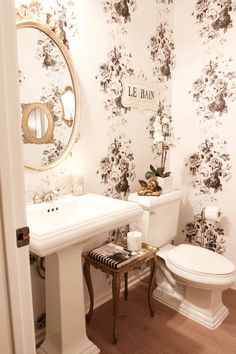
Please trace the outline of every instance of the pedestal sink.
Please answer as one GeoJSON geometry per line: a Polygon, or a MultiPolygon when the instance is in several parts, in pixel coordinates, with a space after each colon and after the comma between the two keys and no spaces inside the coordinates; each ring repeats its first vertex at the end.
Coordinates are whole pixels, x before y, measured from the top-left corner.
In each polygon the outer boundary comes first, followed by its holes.
{"type": "Polygon", "coordinates": [[[83,280],[81,254],[85,245],[89,240],[100,237],[103,233],[135,221],[142,215],[142,209],[137,204],[93,194],[88,194],[81,196],[67,196],[48,203],[35,204],[27,206],[27,220],[30,231],[30,251],[42,257],[46,255],[46,338],[37,353],[58,354],[87,354],[100,352],[96,345],[89,340],[86,335],[84,301],[83,280]]]}

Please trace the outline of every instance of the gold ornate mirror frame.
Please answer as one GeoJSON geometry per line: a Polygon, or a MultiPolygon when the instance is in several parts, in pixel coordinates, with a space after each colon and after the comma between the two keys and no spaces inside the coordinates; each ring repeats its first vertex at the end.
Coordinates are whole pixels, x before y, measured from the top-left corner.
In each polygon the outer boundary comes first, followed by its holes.
{"type": "Polygon", "coordinates": [[[53,141],[53,132],[54,124],[53,119],[50,108],[45,104],[43,104],[39,102],[34,102],[36,103],[28,104],[22,104],[22,126],[24,143],[28,143],[43,144],[48,143],[53,141]],[[43,137],[38,137],[34,136],[30,130],[29,125],[29,121],[32,111],[37,110],[37,109],[41,110],[46,116],[48,121],[48,126],[46,132],[41,136],[43,137]]]}
{"type": "MultiPolygon", "coordinates": [[[[68,154],[71,150],[78,136],[79,128],[79,86],[76,72],[69,53],[67,49],[59,37],[49,28],[39,23],[32,21],[22,21],[17,24],[17,29],[28,28],[32,28],[41,31],[53,41],[59,49],[67,65],[71,80],[72,87],[71,90],[74,95],[74,117],[67,122],[64,114],[64,110],[62,100],[60,99],[63,114],[62,118],[62,122],[72,129],[70,136],[62,153],[51,162],[44,165],[37,166],[30,163],[30,164],[25,161],[24,165],[31,169],[41,171],[51,169],[58,165],[68,154]]],[[[53,131],[54,127],[53,116],[53,109],[43,102],[33,102],[22,106],[23,107],[22,125],[24,138],[26,138],[31,144],[26,145],[36,144],[49,143],[53,138],[53,131]],[[28,123],[29,116],[34,108],[41,108],[48,118],[48,129],[45,135],[40,138],[33,137],[29,130],[28,123]]]]}

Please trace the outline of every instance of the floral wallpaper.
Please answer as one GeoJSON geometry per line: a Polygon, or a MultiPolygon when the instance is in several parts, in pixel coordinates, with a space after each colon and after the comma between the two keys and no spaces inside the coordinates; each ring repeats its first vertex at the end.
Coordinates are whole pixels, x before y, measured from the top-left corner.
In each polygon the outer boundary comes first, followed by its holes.
{"type": "Polygon", "coordinates": [[[198,151],[194,153],[190,156],[186,165],[189,173],[192,177],[192,187],[194,191],[196,196],[200,196],[201,194],[205,194],[209,195],[211,201],[217,201],[216,193],[223,191],[223,182],[227,182],[232,178],[231,171],[231,165],[230,156],[226,149],[227,141],[219,141],[216,136],[209,139],[205,139],[205,141],[198,146],[198,151]]]}
{"type": "Polygon", "coordinates": [[[37,40],[36,47],[36,57],[41,64],[44,69],[49,73],[46,74],[52,77],[56,74],[55,73],[65,69],[66,67],[66,63],[64,59],[61,55],[56,44],[52,39],[44,35],[42,35],[40,39],[37,40]]]}
{"type": "Polygon", "coordinates": [[[235,85],[236,72],[232,68],[232,60],[231,58],[227,60],[220,55],[212,60],[203,68],[201,77],[200,77],[194,81],[192,92],[193,99],[196,104],[196,112],[199,120],[210,120],[215,119],[215,125],[222,124],[222,119],[227,118],[228,108],[228,102],[234,102],[236,97],[236,83],[235,85]]]}
{"type": "Polygon", "coordinates": [[[232,16],[236,9],[235,1],[229,0],[198,0],[200,1],[195,1],[194,10],[192,14],[198,26],[199,36],[203,39],[205,44],[207,41],[217,39],[215,38],[220,38],[221,42],[225,40],[224,35],[228,30],[232,29],[233,25],[233,16],[232,16]]]}
{"type": "Polygon", "coordinates": [[[127,22],[131,22],[131,17],[133,13],[136,10],[137,6],[137,1],[135,0],[104,0],[106,1],[101,1],[103,2],[103,6],[104,12],[108,14],[107,24],[111,24],[109,23],[126,24],[127,22]]]}
{"type": "Polygon", "coordinates": [[[204,209],[202,209],[200,213],[194,215],[194,220],[186,224],[183,232],[185,236],[187,242],[199,246],[204,247],[208,249],[221,254],[225,252],[225,245],[224,232],[223,228],[216,224],[210,222],[205,218],[204,213],[204,209]]]}
{"type": "Polygon", "coordinates": [[[150,55],[150,57],[154,65],[153,71],[153,75],[157,77],[159,81],[163,81],[170,80],[172,71],[175,65],[175,58],[173,38],[173,31],[169,27],[168,22],[163,22],[156,28],[156,32],[151,37],[149,43],[148,48],[150,55]]]}
{"type": "Polygon", "coordinates": [[[108,154],[101,160],[100,164],[100,168],[96,173],[101,175],[102,183],[105,188],[105,195],[114,197],[115,198],[122,198],[127,199],[128,195],[130,191],[130,183],[133,182],[136,177],[135,171],[134,156],[130,149],[131,139],[127,140],[123,134],[115,138],[108,148],[108,154]]]}
{"type": "Polygon", "coordinates": [[[67,37],[68,33],[72,36],[76,35],[78,31],[77,16],[74,10],[75,6],[75,0],[63,0],[61,1],[57,0],[52,2],[43,0],[39,1],[31,0],[25,0],[21,1],[15,0],[16,8],[16,22],[31,20],[41,23],[49,27],[62,41],[67,48],[69,48],[69,42],[67,37]]]}
{"type": "Polygon", "coordinates": [[[107,112],[107,119],[111,120],[114,118],[120,119],[123,124],[126,122],[126,115],[130,108],[123,107],[121,103],[122,87],[122,78],[125,73],[133,76],[134,71],[131,66],[130,60],[132,58],[130,53],[127,54],[126,49],[124,45],[120,45],[117,47],[116,45],[107,55],[107,61],[103,63],[99,66],[98,74],[95,78],[99,81],[100,89],[105,96],[104,107],[107,112]]]}

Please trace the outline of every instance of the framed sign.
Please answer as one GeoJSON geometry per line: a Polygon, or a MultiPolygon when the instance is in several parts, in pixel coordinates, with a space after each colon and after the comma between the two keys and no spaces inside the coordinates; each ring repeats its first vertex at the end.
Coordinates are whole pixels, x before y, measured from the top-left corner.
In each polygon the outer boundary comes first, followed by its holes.
{"type": "Polygon", "coordinates": [[[152,110],[156,111],[158,106],[158,96],[157,85],[153,81],[146,79],[142,77],[138,77],[126,75],[124,75],[122,79],[123,90],[122,93],[121,102],[124,107],[132,107],[138,109],[139,111],[148,110],[152,110]]]}

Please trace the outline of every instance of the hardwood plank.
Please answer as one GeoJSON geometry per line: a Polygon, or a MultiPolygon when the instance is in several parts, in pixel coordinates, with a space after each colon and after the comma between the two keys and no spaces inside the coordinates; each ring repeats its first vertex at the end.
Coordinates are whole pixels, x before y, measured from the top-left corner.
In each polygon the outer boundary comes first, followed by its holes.
{"type": "Polygon", "coordinates": [[[121,294],[119,305],[118,328],[118,341],[117,345],[113,345],[112,338],[112,300],[95,310],[91,322],[87,327],[87,332],[88,336],[101,350],[101,354],[197,354],[236,354],[236,292],[232,290],[227,290],[223,295],[224,304],[230,309],[230,314],[219,328],[213,331],[208,329],[189,319],[177,313],[173,310],[154,300],[155,317],[151,317],[149,311],[147,297],[147,286],[145,282],[141,282],[136,286],[129,290],[129,300],[126,302],[121,294]]]}

